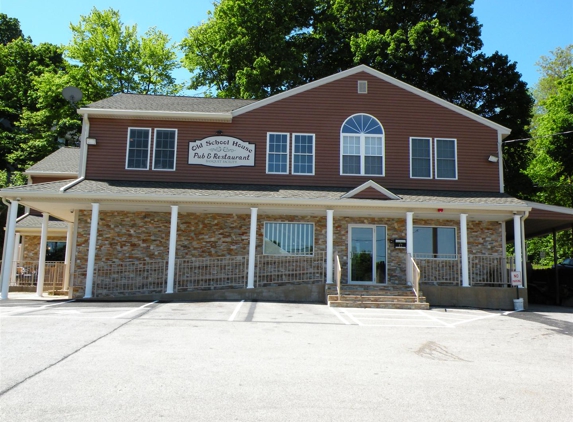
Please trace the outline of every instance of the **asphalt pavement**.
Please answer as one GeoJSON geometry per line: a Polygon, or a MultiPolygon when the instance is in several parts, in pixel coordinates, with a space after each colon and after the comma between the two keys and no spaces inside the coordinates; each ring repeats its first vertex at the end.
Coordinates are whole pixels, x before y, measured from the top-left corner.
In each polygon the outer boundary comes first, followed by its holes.
{"type": "Polygon", "coordinates": [[[438,308],[426,311],[372,310],[330,308],[321,304],[292,304],[259,302],[167,303],[111,303],[29,300],[21,297],[0,302],[0,421],[460,421],[570,421],[573,409],[573,310],[564,308],[540,308],[525,312],[438,308]]]}

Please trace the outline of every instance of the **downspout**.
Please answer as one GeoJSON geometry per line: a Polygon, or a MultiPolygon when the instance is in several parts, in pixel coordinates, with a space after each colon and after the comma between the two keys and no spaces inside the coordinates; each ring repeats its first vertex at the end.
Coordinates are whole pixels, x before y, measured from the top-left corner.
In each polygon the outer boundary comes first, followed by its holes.
{"type": "Polygon", "coordinates": [[[526,211],[523,216],[521,220],[522,240],[522,252],[523,256],[522,258],[522,262],[525,263],[525,271],[523,271],[523,280],[522,284],[523,288],[527,288],[528,283],[527,276],[527,265],[528,263],[526,246],[525,237],[525,232],[524,221],[528,218],[529,214],[529,211],[526,211]]]}
{"type": "Polygon", "coordinates": [[[498,159],[499,173],[500,189],[500,193],[504,193],[505,192],[504,185],[504,181],[503,160],[502,138],[502,133],[498,131],[498,153],[499,161],[498,159]]]}
{"type": "Polygon", "coordinates": [[[88,146],[86,140],[89,135],[90,125],[89,121],[88,114],[84,114],[83,117],[82,131],[80,139],[80,159],[78,177],[77,179],[73,181],[59,189],[59,193],[63,193],[70,188],[82,182],[85,178],[86,166],[87,162],[88,146]]]}

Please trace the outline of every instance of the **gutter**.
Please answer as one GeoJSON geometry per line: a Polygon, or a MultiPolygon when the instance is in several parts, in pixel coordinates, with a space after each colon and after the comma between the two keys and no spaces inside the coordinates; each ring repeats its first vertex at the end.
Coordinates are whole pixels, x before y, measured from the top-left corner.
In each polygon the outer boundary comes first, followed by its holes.
{"type": "Polygon", "coordinates": [[[187,112],[163,111],[133,110],[101,109],[89,109],[83,108],[76,111],[81,115],[87,115],[88,113],[93,116],[102,117],[119,117],[150,118],[160,118],[178,120],[201,120],[223,122],[232,122],[232,114],[230,113],[187,112]]]}
{"type": "MultiPolygon", "coordinates": [[[[99,201],[103,203],[118,202],[124,201],[129,202],[157,203],[204,204],[208,203],[217,204],[242,205],[250,207],[257,203],[258,206],[267,205],[283,206],[287,205],[302,206],[313,206],[342,208],[351,207],[367,209],[381,209],[379,201],[366,202],[361,199],[331,199],[325,200],[278,198],[253,197],[249,198],[223,198],[215,196],[190,197],[186,195],[158,196],[150,194],[136,195],[120,195],[108,193],[94,193],[86,192],[64,195],[69,201],[78,200],[89,202],[99,201]]],[[[461,210],[472,210],[522,212],[528,212],[532,209],[527,204],[519,205],[515,204],[501,205],[476,204],[468,203],[448,203],[436,202],[428,203],[414,202],[384,201],[383,209],[415,209],[430,210],[439,208],[461,210]]],[[[37,192],[13,192],[14,197],[24,197],[28,199],[42,198],[62,200],[61,193],[84,180],[80,178],[61,188],[57,193],[37,192]]]]}

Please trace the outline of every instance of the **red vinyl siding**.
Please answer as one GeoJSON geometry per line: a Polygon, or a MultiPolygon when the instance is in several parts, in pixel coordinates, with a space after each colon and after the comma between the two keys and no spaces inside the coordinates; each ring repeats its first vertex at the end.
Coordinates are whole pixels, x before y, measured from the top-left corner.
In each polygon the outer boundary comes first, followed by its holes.
{"type": "Polygon", "coordinates": [[[497,155],[497,132],[493,129],[412,93],[365,73],[359,73],[292,96],[235,117],[232,123],[214,123],[161,120],[131,120],[90,118],[90,137],[97,138],[97,145],[89,147],[86,177],[90,179],[184,182],[335,186],[354,188],[371,179],[386,188],[449,190],[499,191],[498,165],[487,161],[488,155],[497,155]],[[385,131],[385,177],[340,175],[340,129],[346,118],[357,113],[370,114],[379,120],[385,131]],[[128,127],[178,129],[176,171],[152,171],[153,145],[151,150],[149,170],[126,170],[125,165],[128,127]],[[266,174],[266,148],[268,132],[307,133],[315,134],[315,176],[266,174]],[[410,179],[409,137],[453,138],[457,140],[457,158],[458,180],[410,179]],[[256,145],[255,167],[220,168],[187,164],[188,142],[215,135],[218,130],[224,135],[238,138],[256,145]],[[357,80],[368,80],[368,94],[357,94],[357,80]]]}

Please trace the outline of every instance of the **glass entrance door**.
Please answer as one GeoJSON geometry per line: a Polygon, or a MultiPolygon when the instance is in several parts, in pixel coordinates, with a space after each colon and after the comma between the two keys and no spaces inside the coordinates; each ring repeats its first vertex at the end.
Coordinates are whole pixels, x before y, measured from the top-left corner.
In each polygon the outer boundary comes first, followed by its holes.
{"type": "Polygon", "coordinates": [[[386,283],[386,226],[350,226],[349,265],[350,283],[386,283]]]}

